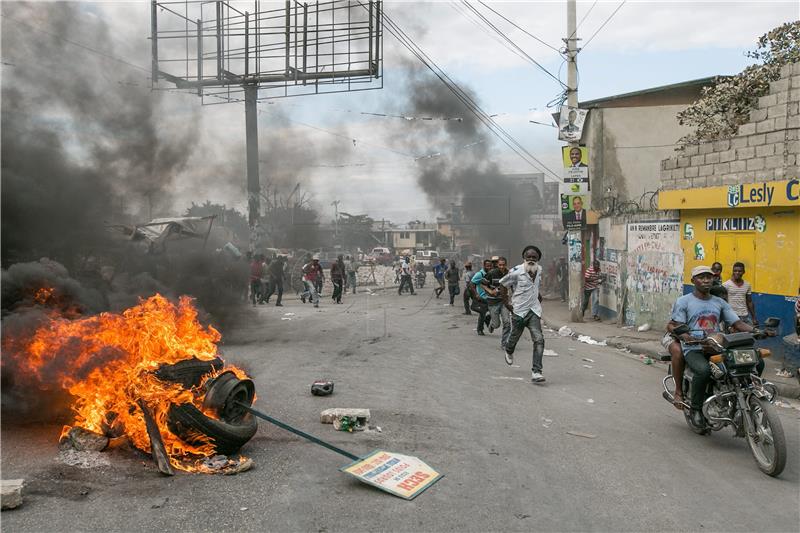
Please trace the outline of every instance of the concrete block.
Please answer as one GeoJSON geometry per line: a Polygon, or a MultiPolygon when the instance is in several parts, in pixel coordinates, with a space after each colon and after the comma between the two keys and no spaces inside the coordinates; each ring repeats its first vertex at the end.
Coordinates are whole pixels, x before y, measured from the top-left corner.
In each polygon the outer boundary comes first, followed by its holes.
{"type": "Polygon", "coordinates": [[[760,108],[768,108],[769,106],[777,104],[777,96],[774,94],[769,94],[764,96],[759,97],[757,107],[760,108]]]}
{"type": "Polygon", "coordinates": [[[668,158],[670,159],[663,160],[662,163],[662,169],[667,170],[671,170],[677,168],[677,160],[674,158],[668,158]]]}
{"type": "Polygon", "coordinates": [[[774,117],[774,126],[773,126],[775,130],[785,130],[787,126],[787,117],[785,116],[774,117]]]}
{"type": "Polygon", "coordinates": [[[795,178],[800,177],[800,166],[795,165],[793,166],[789,166],[785,167],[784,172],[784,176],[788,178],[795,178]]]}
{"type": "Polygon", "coordinates": [[[746,160],[742,159],[738,159],[730,162],[730,171],[735,173],[736,172],[742,172],[746,170],[746,160]]]}
{"type": "Polygon", "coordinates": [[[756,170],[763,170],[765,167],[765,158],[751,158],[753,159],[748,159],[746,163],[746,167],[747,171],[756,170]]]}
{"type": "Polygon", "coordinates": [[[691,181],[691,185],[693,188],[702,187],[706,187],[707,185],[707,177],[703,176],[704,177],[692,178],[691,181]]]}
{"type": "Polygon", "coordinates": [[[719,186],[723,185],[723,176],[721,175],[716,175],[714,176],[709,176],[707,179],[707,186],[710,187],[719,186]]]}
{"type": "Polygon", "coordinates": [[[774,131],[775,127],[775,119],[767,119],[756,123],[756,133],[761,133],[774,131]]]}
{"type": "MultiPolygon", "coordinates": [[[[788,93],[788,100],[793,101],[791,102],[800,101],[800,86],[795,86],[795,88],[791,89],[788,93]]],[[[772,96],[776,96],[775,101],[775,103],[778,103],[777,95],[770,95],[772,96]]]]}
{"type": "Polygon", "coordinates": [[[713,174],[714,166],[713,164],[709,164],[705,165],[701,165],[698,169],[698,176],[708,176],[713,174]]]}
{"type": "Polygon", "coordinates": [[[684,156],[678,157],[676,165],[680,168],[684,168],[690,166],[690,157],[684,156]]]}
{"type": "Polygon", "coordinates": [[[684,169],[685,171],[684,176],[688,178],[697,177],[698,175],[698,167],[693,167],[691,166],[684,169]]]}
{"type": "Polygon", "coordinates": [[[784,66],[782,70],[782,76],[786,76],[792,74],[796,75],[800,75],[800,62],[784,66]]]}
{"type": "Polygon", "coordinates": [[[13,509],[22,505],[22,492],[24,483],[24,479],[13,479],[9,480],[2,480],[0,487],[0,507],[4,510],[13,509]]]}
{"type": "Polygon", "coordinates": [[[789,77],[784,77],[769,83],[769,93],[775,93],[783,91],[787,91],[789,88],[789,77]]]}
{"type": "Polygon", "coordinates": [[[699,147],[695,144],[690,144],[692,145],[687,145],[683,148],[682,153],[682,155],[689,157],[693,156],[698,154],[699,147]]]}
{"type": "Polygon", "coordinates": [[[697,155],[691,157],[691,165],[693,166],[697,166],[701,165],[705,163],[705,155],[697,155]]]}
{"type": "Polygon", "coordinates": [[[747,148],[736,149],[736,159],[749,159],[755,156],[755,147],[745,147],[747,148]]]}
{"type": "Polygon", "coordinates": [[[731,141],[731,148],[733,149],[740,148],[748,146],[748,142],[749,136],[741,136],[739,137],[734,137],[731,141]]]}
{"type": "Polygon", "coordinates": [[[705,162],[706,164],[710,164],[719,163],[720,161],[720,154],[717,152],[713,152],[715,153],[710,153],[705,156],[705,162]]]}
{"type": "Polygon", "coordinates": [[[722,139],[724,140],[714,141],[713,144],[713,148],[715,152],[721,152],[730,149],[731,145],[731,139],[722,139]]]}
{"type": "Polygon", "coordinates": [[[787,123],[786,125],[787,129],[793,128],[795,129],[800,128],[800,114],[799,116],[798,114],[787,117],[787,123]]]}
{"type": "Polygon", "coordinates": [[[786,154],[786,158],[785,162],[787,166],[794,166],[797,164],[798,160],[798,156],[794,154],[786,154]]]}
{"type": "Polygon", "coordinates": [[[789,100],[789,93],[787,92],[778,92],[780,93],[775,93],[776,98],[776,102],[777,104],[786,105],[789,100]]]}
{"type": "Polygon", "coordinates": [[[768,169],[782,168],[784,163],[783,153],[779,155],[775,155],[765,158],[765,168],[768,169]]]}
{"type": "Polygon", "coordinates": [[[776,144],[764,144],[756,147],[756,157],[763,157],[770,156],[775,154],[775,148],[776,144]]]}
{"type": "Polygon", "coordinates": [[[787,105],[783,104],[785,105],[780,105],[770,106],[767,111],[768,111],[767,116],[771,118],[785,116],[787,115],[787,105]]]}
{"type": "Polygon", "coordinates": [[[786,137],[786,131],[774,131],[766,134],[766,144],[772,144],[784,141],[786,137]]]}
{"type": "Polygon", "coordinates": [[[714,175],[725,174],[729,173],[730,171],[730,163],[719,163],[714,165],[714,175]]]}
{"type": "Polygon", "coordinates": [[[752,135],[748,137],[748,146],[754,146],[763,145],[766,141],[766,134],[762,133],[763,134],[758,134],[752,135]]]}
{"type": "Polygon", "coordinates": [[[791,154],[800,154],[800,141],[794,140],[786,143],[785,147],[787,152],[791,154]]]}
{"type": "MultiPolygon", "coordinates": [[[[677,168],[673,170],[672,171],[671,175],[673,180],[682,179],[687,176],[685,174],[686,168],[677,168]]],[[[689,168],[693,168],[691,167],[686,167],[689,168]]]]}
{"type": "Polygon", "coordinates": [[[761,108],[759,109],[754,109],[750,112],[749,119],[750,122],[759,122],[765,120],[768,116],[768,108],[761,108]]]}
{"type": "Polygon", "coordinates": [[[751,122],[752,123],[747,123],[740,126],[738,132],[739,135],[750,135],[756,133],[756,124],[751,122]]]}
{"type": "Polygon", "coordinates": [[[693,180],[687,179],[680,179],[678,180],[674,180],[674,188],[677,189],[685,189],[691,187],[691,181],[693,180]]]}
{"type": "Polygon", "coordinates": [[[699,145],[699,149],[698,153],[701,154],[708,154],[712,152],[713,152],[713,147],[712,143],[704,143],[699,145]]]}
{"type": "Polygon", "coordinates": [[[736,151],[733,149],[728,149],[730,150],[726,150],[719,153],[720,158],[719,161],[722,162],[729,162],[734,160],[736,155],[736,151]]]}
{"type": "Polygon", "coordinates": [[[734,174],[732,175],[722,176],[721,185],[737,185],[742,183],[742,181],[738,174],[734,174]]]}
{"type": "Polygon", "coordinates": [[[320,422],[324,424],[333,424],[334,421],[344,416],[348,416],[355,419],[365,419],[366,422],[369,422],[370,416],[370,409],[354,408],[331,408],[325,410],[320,413],[320,422]]]}

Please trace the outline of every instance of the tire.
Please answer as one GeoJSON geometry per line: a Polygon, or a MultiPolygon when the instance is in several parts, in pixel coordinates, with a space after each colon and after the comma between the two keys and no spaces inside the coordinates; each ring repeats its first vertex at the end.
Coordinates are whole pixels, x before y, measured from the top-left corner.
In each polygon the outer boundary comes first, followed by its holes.
{"type": "Polygon", "coordinates": [[[211,418],[202,413],[198,408],[191,404],[171,404],[168,413],[168,427],[176,436],[189,443],[199,443],[198,434],[208,437],[214,446],[217,453],[225,455],[233,454],[254,436],[258,427],[257,421],[250,413],[240,419],[238,424],[232,424],[211,418]]]}
{"type": "Polygon", "coordinates": [[[238,404],[241,403],[251,406],[255,396],[255,388],[253,382],[248,379],[241,380],[231,371],[226,371],[206,383],[206,392],[203,403],[204,412],[215,412],[220,419],[231,424],[237,424],[248,413],[238,404]]]}
{"type": "Polygon", "coordinates": [[[218,371],[222,368],[224,363],[219,357],[212,360],[202,360],[195,358],[180,361],[174,364],[161,366],[155,372],[156,377],[163,381],[172,382],[181,384],[184,388],[189,389],[200,385],[204,376],[214,371],[218,371]]]}
{"type": "Polygon", "coordinates": [[[767,401],[763,400],[751,395],[747,400],[752,414],[751,419],[757,433],[754,437],[748,430],[746,437],[752,455],[759,469],[766,474],[774,477],[780,475],[785,466],[787,455],[784,431],[775,407],[767,401]]]}

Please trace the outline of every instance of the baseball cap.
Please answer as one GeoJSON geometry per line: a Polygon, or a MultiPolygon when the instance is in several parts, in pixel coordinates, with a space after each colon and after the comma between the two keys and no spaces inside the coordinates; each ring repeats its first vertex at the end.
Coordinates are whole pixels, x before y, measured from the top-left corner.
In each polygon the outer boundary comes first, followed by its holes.
{"type": "Polygon", "coordinates": [[[694,277],[704,273],[712,274],[713,276],[713,273],[710,267],[708,266],[701,265],[701,266],[694,267],[691,272],[691,277],[694,278],[694,277]]]}
{"type": "Polygon", "coordinates": [[[312,260],[319,260],[320,258],[320,256],[318,255],[313,255],[312,258],[312,260]]]}

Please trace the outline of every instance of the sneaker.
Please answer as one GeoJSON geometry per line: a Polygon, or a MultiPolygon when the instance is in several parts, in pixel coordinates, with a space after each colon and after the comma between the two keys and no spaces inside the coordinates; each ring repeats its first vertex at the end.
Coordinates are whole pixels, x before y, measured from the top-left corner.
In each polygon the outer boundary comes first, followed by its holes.
{"type": "Polygon", "coordinates": [[[539,372],[532,372],[532,376],[531,381],[534,383],[542,383],[546,381],[545,377],[539,372]]]}
{"type": "Polygon", "coordinates": [[[488,324],[488,329],[490,333],[494,333],[493,332],[495,328],[490,324],[489,326],[488,324]]]}
{"type": "Polygon", "coordinates": [[[505,361],[509,366],[513,365],[514,361],[514,359],[513,354],[508,352],[504,349],[505,357],[505,361]]]}
{"type": "Polygon", "coordinates": [[[301,301],[304,305],[306,302],[306,298],[303,296],[301,296],[301,301]]]}
{"type": "Polygon", "coordinates": [[[485,336],[485,333],[483,331],[479,330],[477,331],[477,335],[481,336],[485,336]]]}
{"type": "Polygon", "coordinates": [[[275,305],[276,307],[283,306],[283,304],[281,303],[276,303],[275,305]]]}
{"type": "Polygon", "coordinates": [[[313,304],[315,305],[312,307],[317,308],[319,307],[319,304],[313,304]]]}

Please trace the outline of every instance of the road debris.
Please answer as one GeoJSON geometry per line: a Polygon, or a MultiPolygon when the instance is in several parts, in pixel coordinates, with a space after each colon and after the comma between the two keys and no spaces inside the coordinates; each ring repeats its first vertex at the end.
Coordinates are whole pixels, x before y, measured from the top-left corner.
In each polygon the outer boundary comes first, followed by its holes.
{"type": "Polygon", "coordinates": [[[592,434],[584,433],[576,431],[567,431],[566,433],[570,435],[581,437],[585,438],[592,439],[596,438],[596,435],[592,434]]]}
{"type": "Polygon", "coordinates": [[[106,449],[109,443],[109,439],[105,436],[85,429],[81,427],[73,427],[63,434],[59,440],[59,448],[63,450],[72,448],[77,451],[94,451],[98,452],[106,449]]]}
{"type": "Polygon", "coordinates": [[[92,451],[80,451],[70,448],[59,451],[57,458],[58,461],[69,466],[85,469],[107,466],[111,464],[108,458],[100,452],[92,451]]]}
{"type": "Polygon", "coordinates": [[[651,328],[650,324],[649,323],[645,323],[637,328],[637,331],[640,332],[646,332],[650,330],[651,328]]]}
{"type": "Polygon", "coordinates": [[[590,363],[594,363],[595,361],[593,359],[589,358],[582,358],[582,362],[583,361],[590,363]]]}
{"type": "Polygon", "coordinates": [[[281,320],[284,321],[291,321],[292,319],[288,317],[281,317],[281,320]]]}
{"type": "Polygon", "coordinates": [[[24,479],[12,479],[10,480],[2,480],[0,497],[2,510],[14,509],[22,505],[22,491],[24,484],[24,479]]]}
{"type": "Polygon", "coordinates": [[[568,337],[573,335],[573,331],[567,326],[565,325],[558,329],[558,334],[563,337],[568,337]]]}
{"type": "Polygon", "coordinates": [[[587,335],[579,335],[577,339],[580,342],[592,345],[605,346],[607,345],[606,340],[598,341],[594,339],[587,335]]]}
{"type": "Polygon", "coordinates": [[[217,455],[203,459],[201,465],[201,470],[206,473],[228,475],[235,475],[250,470],[254,464],[252,459],[244,457],[232,458],[225,455],[217,455]]]}
{"type": "Polygon", "coordinates": [[[590,369],[594,367],[591,365],[586,364],[582,365],[585,368],[587,368],[590,369]]]}
{"type": "Polygon", "coordinates": [[[776,375],[779,377],[792,377],[792,375],[789,371],[784,368],[782,368],[776,370],[776,375]]]}
{"type": "Polygon", "coordinates": [[[553,350],[549,349],[545,349],[543,353],[544,356],[558,357],[558,353],[553,350]]]}
{"type": "Polygon", "coordinates": [[[545,417],[541,417],[542,422],[542,426],[545,428],[549,428],[553,421],[554,420],[545,417]]]}
{"type": "Polygon", "coordinates": [[[504,376],[493,376],[492,379],[505,380],[515,380],[524,381],[525,378],[520,377],[504,376]]]}
{"type": "Polygon", "coordinates": [[[334,389],[334,382],[327,380],[317,380],[312,383],[311,387],[311,391],[312,395],[319,396],[324,396],[331,395],[334,389]]]}
{"type": "Polygon", "coordinates": [[[595,402],[594,400],[590,398],[591,399],[587,399],[587,403],[592,404],[596,403],[595,402]]]}

